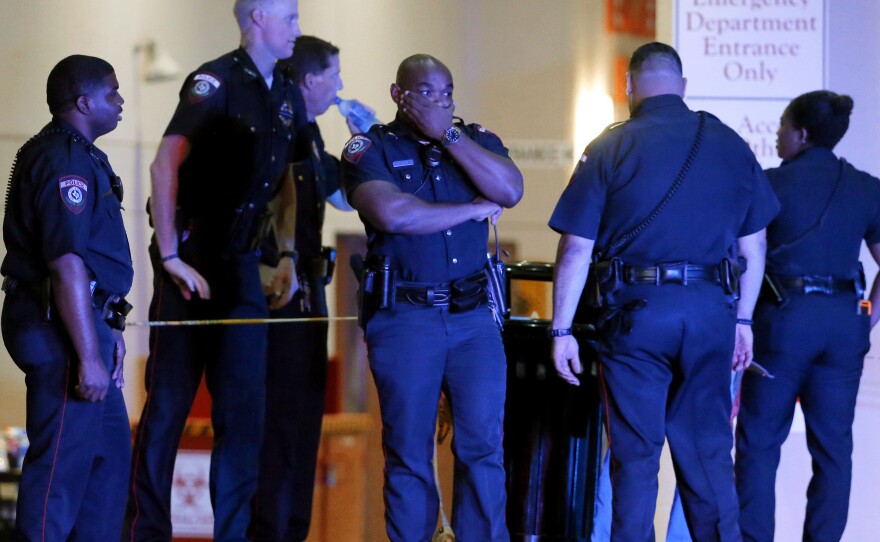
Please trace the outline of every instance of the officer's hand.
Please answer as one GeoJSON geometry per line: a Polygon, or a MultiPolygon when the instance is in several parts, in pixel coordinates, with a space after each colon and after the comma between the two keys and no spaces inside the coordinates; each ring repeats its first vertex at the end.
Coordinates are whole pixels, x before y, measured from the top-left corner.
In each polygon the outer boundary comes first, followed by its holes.
{"type": "Polygon", "coordinates": [[[288,304],[299,287],[298,279],[296,275],[293,259],[288,257],[280,258],[278,265],[275,269],[272,278],[270,289],[267,293],[269,301],[269,308],[273,310],[279,309],[288,304]]]}
{"type": "Polygon", "coordinates": [[[735,344],[732,362],[732,368],[734,371],[743,370],[749,366],[753,359],[753,335],[751,326],[740,324],[736,324],[736,331],[735,344]]]}
{"type": "Polygon", "coordinates": [[[114,382],[117,388],[122,389],[124,386],[124,377],[123,373],[124,363],[124,357],[126,353],[126,349],[122,331],[118,330],[113,330],[114,342],[114,369],[110,377],[114,382]]]}
{"type": "Polygon", "coordinates": [[[210,289],[206,280],[192,267],[184,262],[179,257],[163,262],[163,267],[170,276],[174,282],[179,288],[182,296],[187,300],[191,300],[194,292],[202,299],[210,299],[210,289]]]}
{"type": "Polygon", "coordinates": [[[473,220],[480,222],[489,218],[493,226],[497,221],[498,217],[500,217],[503,211],[502,207],[496,203],[479,196],[470,202],[474,207],[474,215],[473,220]]]}
{"type": "Polygon", "coordinates": [[[569,336],[554,337],[552,340],[552,356],[557,374],[565,381],[575,386],[579,386],[580,383],[576,376],[582,372],[582,367],[579,357],[579,347],[576,340],[573,336],[569,336]]]}
{"type": "Polygon", "coordinates": [[[87,401],[96,402],[104,399],[108,389],[110,377],[101,360],[92,360],[80,361],[78,368],[78,383],[74,389],[79,396],[87,401]]]}
{"type": "Polygon", "coordinates": [[[444,107],[415,92],[405,91],[400,97],[399,102],[402,106],[402,112],[423,134],[437,141],[442,140],[446,131],[453,123],[454,101],[449,107],[444,107]]]}
{"type": "MultiPolygon", "coordinates": [[[[351,134],[355,135],[363,133],[356,125],[351,116],[346,117],[347,125],[351,134]]],[[[376,113],[374,109],[356,100],[352,100],[356,102],[367,111],[368,111],[371,116],[375,116],[376,113]]]]}

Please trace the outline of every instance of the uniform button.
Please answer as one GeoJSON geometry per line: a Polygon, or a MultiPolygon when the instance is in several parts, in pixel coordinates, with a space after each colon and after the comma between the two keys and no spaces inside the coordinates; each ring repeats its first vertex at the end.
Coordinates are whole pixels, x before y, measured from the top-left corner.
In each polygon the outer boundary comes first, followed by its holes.
{"type": "Polygon", "coordinates": [[[435,175],[434,179],[436,180],[434,181],[439,181],[441,180],[441,176],[439,175],[435,175]]]}
{"type": "Polygon", "coordinates": [[[451,230],[446,230],[446,234],[447,236],[451,236],[452,234],[451,230]]]}
{"type": "Polygon", "coordinates": [[[453,258],[452,261],[453,264],[457,264],[458,262],[457,258],[453,258]]]}
{"type": "Polygon", "coordinates": [[[251,126],[250,129],[251,132],[255,132],[256,130],[254,126],[251,126]]]}
{"type": "Polygon", "coordinates": [[[411,178],[411,174],[407,173],[405,175],[405,179],[408,180],[412,179],[411,178]]]}
{"type": "Polygon", "coordinates": [[[302,175],[298,175],[297,178],[297,180],[301,181],[303,180],[303,176],[302,175]]]}
{"type": "Polygon", "coordinates": [[[250,203],[249,202],[248,207],[252,209],[254,208],[254,204],[253,203],[250,203]]]}
{"type": "Polygon", "coordinates": [[[263,185],[264,188],[267,188],[271,185],[267,182],[266,181],[263,185]]]}
{"type": "Polygon", "coordinates": [[[275,157],[273,154],[271,157],[271,161],[274,162],[275,162],[275,157]]]}

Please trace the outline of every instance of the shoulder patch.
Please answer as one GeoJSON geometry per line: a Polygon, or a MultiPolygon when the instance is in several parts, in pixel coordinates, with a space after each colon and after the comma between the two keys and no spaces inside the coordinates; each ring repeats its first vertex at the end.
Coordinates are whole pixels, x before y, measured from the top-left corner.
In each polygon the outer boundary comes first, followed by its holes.
{"type": "Polygon", "coordinates": [[[222,80],[216,75],[210,72],[202,71],[204,72],[198,72],[192,77],[187,90],[188,99],[191,103],[196,104],[205,100],[215,93],[219,89],[222,84],[222,80]]]}
{"type": "Polygon", "coordinates": [[[87,198],[88,186],[88,181],[81,177],[74,175],[69,175],[59,178],[59,186],[60,196],[62,201],[69,211],[76,215],[80,214],[85,208],[87,198]]]}
{"type": "Polygon", "coordinates": [[[353,136],[346,145],[343,152],[343,158],[348,162],[356,164],[361,158],[372,144],[370,139],[362,135],[353,136]]]}
{"type": "Polygon", "coordinates": [[[289,100],[285,100],[281,105],[279,111],[278,116],[280,120],[285,127],[290,127],[293,121],[294,117],[294,108],[289,100]]]}
{"type": "Polygon", "coordinates": [[[480,124],[475,124],[476,129],[480,132],[483,133],[492,134],[494,133],[490,131],[480,124]]]}
{"type": "Polygon", "coordinates": [[[579,159],[571,175],[569,180],[568,185],[571,185],[577,175],[587,161],[589,156],[589,150],[587,147],[579,159]]]}

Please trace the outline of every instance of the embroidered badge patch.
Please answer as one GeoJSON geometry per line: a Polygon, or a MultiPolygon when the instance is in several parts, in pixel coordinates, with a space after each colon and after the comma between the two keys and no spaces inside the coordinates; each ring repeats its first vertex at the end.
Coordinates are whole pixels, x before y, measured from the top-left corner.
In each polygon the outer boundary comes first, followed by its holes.
{"type": "Polygon", "coordinates": [[[294,113],[292,105],[289,101],[284,101],[281,106],[279,113],[279,118],[284,126],[287,127],[291,126],[294,117],[294,113]]]}
{"type": "Polygon", "coordinates": [[[87,180],[78,176],[71,175],[59,178],[59,188],[62,201],[70,212],[76,215],[80,214],[85,208],[87,198],[88,184],[87,180]]]}
{"type": "Polygon", "coordinates": [[[356,135],[347,143],[343,152],[343,158],[352,163],[357,163],[371,145],[372,143],[367,137],[360,135],[356,135]]]}
{"type": "Polygon", "coordinates": [[[204,101],[216,92],[221,86],[221,80],[214,74],[207,72],[199,72],[194,75],[190,81],[187,93],[190,102],[194,104],[204,101]]]}
{"type": "Polygon", "coordinates": [[[589,154],[588,149],[585,149],[582,155],[578,161],[569,180],[568,184],[570,185],[574,180],[574,179],[587,161],[589,154]]]}
{"type": "Polygon", "coordinates": [[[479,124],[476,124],[476,127],[479,132],[490,134],[492,134],[494,133],[487,129],[483,126],[479,124]]]}

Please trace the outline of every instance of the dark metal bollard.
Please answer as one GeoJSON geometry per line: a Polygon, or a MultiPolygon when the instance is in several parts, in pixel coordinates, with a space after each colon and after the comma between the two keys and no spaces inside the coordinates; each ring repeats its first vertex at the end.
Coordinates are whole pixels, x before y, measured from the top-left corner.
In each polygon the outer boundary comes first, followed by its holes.
{"type": "MultiPolygon", "coordinates": [[[[585,368],[580,387],[570,386],[557,376],[551,360],[551,342],[546,333],[549,322],[549,313],[535,315],[531,309],[525,317],[517,315],[518,290],[533,291],[537,289],[533,281],[549,283],[552,279],[552,264],[523,262],[507,266],[513,312],[505,325],[503,335],[508,367],[504,446],[508,496],[507,518],[512,540],[518,542],[589,542],[593,524],[594,503],[601,459],[602,420],[598,379],[594,372],[596,353],[590,342],[596,334],[590,326],[575,326],[574,333],[579,342],[581,360],[585,368]]],[[[533,293],[522,297],[542,297],[533,293]]]]}

